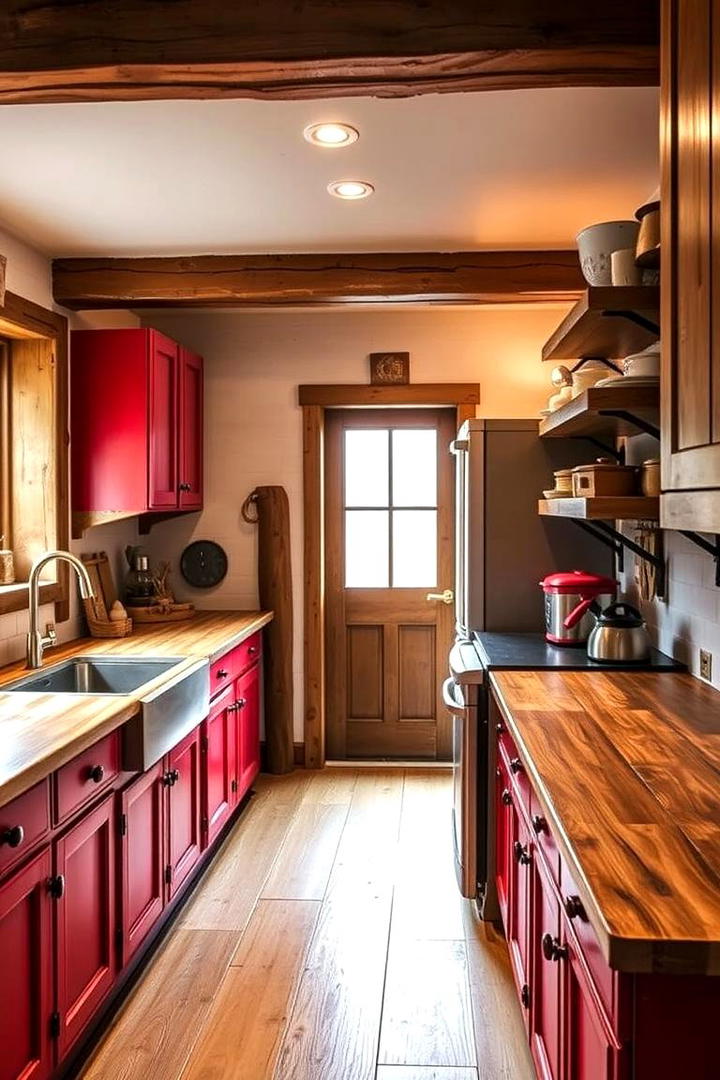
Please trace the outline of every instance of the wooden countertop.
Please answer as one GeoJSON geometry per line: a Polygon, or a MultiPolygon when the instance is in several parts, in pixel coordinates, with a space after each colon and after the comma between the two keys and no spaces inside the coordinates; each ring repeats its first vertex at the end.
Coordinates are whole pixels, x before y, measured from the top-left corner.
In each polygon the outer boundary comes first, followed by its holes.
{"type": "Polygon", "coordinates": [[[522,671],[492,674],[491,684],[524,763],[610,965],[618,970],[720,974],[720,694],[687,674],[522,671]]]}
{"type": "MultiPolygon", "coordinates": [[[[139,700],[144,688],[132,694],[109,697],[77,694],[3,693],[2,686],[28,673],[23,661],[0,669],[0,807],[120,725],[139,711],[139,700]]],[[[211,663],[271,621],[273,612],[224,612],[199,612],[191,621],[153,626],[138,626],[130,637],[121,639],[81,638],[46,651],[44,665],[48,667],[75,655],[95,653],[118,655],[182,656],[190,659],[207,658],[211,663]]]]}

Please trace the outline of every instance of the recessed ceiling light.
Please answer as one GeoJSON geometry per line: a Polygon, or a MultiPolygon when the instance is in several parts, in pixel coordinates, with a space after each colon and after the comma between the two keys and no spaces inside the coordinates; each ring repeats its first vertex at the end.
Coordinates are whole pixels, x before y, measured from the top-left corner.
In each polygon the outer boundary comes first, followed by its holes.
{"type": "Polygon", "coordinates": [[[330,123],[321,123],[309,125],[304,131],[304,138],[314,145],[327,148],[340,148],[356,142],[359,137],[359,132],[354,127],[343,123],[332,122],[330,123]]]}
{"type": "Polygon", "coordinates": [[[339,198],[347,200],[354,200],[366,198],[374,192],[374,188],[372,184],[364,181],[350,180],[343,180],[330,183],[327,188],[328,192],[332,195],[339,198]]]}

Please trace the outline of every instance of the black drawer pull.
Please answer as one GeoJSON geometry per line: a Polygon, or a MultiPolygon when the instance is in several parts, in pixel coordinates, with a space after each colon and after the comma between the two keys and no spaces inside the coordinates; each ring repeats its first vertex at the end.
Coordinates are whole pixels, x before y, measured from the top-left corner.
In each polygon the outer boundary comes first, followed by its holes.
{"type": "Polygon", "coordinates": [[[253,645],[248,647],[248,654],[249,656],[253,656],[257,655],[258,651],[258,646],[253,645]]]}
{"type": "Polygon", "coordinates": [[[516,757],[511,759],[510,764],[511,769],[513,773],[517,774],[523,770],[523,764],[519,758],[516,757]]]}
{"type": "Polygon", "coordinates": [[[105,770],[103,764],[98,764],[98,765],[91,767],[89,773],[89,779],[96,784],[101,783],[105,776],[105,770]]]}
{"type": "Polygon", "coordinates": [[[514,856],[518,864],[528,866],[531,862],[531,856],[526,845],[524,845],[519,841],[515,841],[513,847],[514,856]]]}
{"type": "Polygon", "coordinates": [[[65,877],[61,874],[54,877],[51,877],[48,882],[48,890],[51,896],[55,899],[60,899],[63,897],[65,890],[65,877]]]}
{"type": "Polygon", "coordinates": [[[176,769],[166,771],[163,777],[163,785],[170,787],[177,783],[180,778],[180,772],[176,769]]]}
{"type": "Polygon", "coordinates": [[[22,826],[18,825],[4,830],[0,834],[0,845],[5,844],[12,848],[17,848],[23,843],[25,834],[22,826]]]}
{"type": "Polygon", "coordinates": [[[502,803],[506,806],[511,806],[513,802],[512,797],[510,792],[507,788],[502,791],[501,797],[502,803]]]}
{"type": "Polygon", "coordinates": [[[553,937],[551,934],[547,933],[542,937],[541,943],[543,955],[546,960],[556,962],[562,959],[566,959],[568,954],[568,949],[566,945],[561,945],[558,939],[553,937]]]}
{"type": "Polygon", "coordinates": [[[548,827],[546,819],[541,815],[535,814],[532,819],[532,827],[536,834],[539,835],[544,832],[548,833],[548,827]]]}
{"type": "Polygon", "coordinates": [[[569,895],[564,900],[564,908],[568,918],[572,919],[579,918],[586,922],[587,918],[580,896],[574,895],[569,895]]]}

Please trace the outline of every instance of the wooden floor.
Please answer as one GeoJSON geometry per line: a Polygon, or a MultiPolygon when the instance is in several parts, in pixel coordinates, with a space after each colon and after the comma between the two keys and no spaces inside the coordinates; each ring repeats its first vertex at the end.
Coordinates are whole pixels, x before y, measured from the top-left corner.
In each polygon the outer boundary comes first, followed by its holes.
{"type": "Polygon", "coordinates": [[[227,839],[214,864],[84,1070],[83,1080],[496,1080],[531,1080],[532,1072],[503,941],[477,919],[457,891],[451,859],[449,770],[343,768],[258,779],[256,796],[227,839]]]}

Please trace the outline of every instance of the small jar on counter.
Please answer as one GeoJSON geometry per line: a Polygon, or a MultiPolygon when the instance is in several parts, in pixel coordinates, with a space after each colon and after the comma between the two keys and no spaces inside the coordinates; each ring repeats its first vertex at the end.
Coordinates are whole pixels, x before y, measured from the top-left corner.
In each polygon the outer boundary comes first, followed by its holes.
{"type": "Polygon", "coordinates": [[[0,586],[13,584],[15,582],[14,559],[12,550],[3,548],[4,536],[0,536],[0,586]]]}

